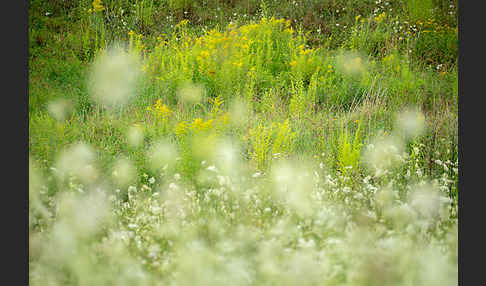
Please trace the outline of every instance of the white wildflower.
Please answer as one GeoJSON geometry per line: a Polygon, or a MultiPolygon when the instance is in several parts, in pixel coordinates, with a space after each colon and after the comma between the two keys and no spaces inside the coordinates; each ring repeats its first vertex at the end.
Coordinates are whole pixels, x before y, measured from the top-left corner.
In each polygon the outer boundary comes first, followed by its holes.
{"type": "Polygon", "coordinates": [[[215,172],[217,172],[217,170],[216,166],[212,165],[208,167],[207,166],[207,170],[215,172]]]}
{"type": "Polygon", "coordinates": [[[137,190],[138,189],[134,186],[129,186],[128,188],[128,192],[131,193],[132,192],[136,192],[137,190]]]}

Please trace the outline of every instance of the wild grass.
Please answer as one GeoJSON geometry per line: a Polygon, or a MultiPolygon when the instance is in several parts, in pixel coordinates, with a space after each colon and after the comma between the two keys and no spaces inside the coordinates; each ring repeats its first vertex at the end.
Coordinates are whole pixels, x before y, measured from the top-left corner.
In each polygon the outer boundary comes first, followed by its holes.
{"type": "Polygon", "coordinates": [[[457,126],[457,36],[456,3],[404,1],[135,1],[51,1],[47,4],[31,0],[29,13],[29,282],[36,285],[450,285],[457,283],[458,130],[457,126]],[[426,12],[420,5],[431,5],[426,12]]]}

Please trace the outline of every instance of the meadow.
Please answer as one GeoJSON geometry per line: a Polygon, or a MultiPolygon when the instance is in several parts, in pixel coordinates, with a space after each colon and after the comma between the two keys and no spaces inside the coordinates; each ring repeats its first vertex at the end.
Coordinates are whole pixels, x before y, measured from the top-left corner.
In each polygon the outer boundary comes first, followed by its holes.
{"type": "Polygon", "coordinates": [[[38,285],[457,285],[458,276],[458,129],[457,0],[345,0],[341,1],[183,0],[29,0],[29,283],[38,285]]]}

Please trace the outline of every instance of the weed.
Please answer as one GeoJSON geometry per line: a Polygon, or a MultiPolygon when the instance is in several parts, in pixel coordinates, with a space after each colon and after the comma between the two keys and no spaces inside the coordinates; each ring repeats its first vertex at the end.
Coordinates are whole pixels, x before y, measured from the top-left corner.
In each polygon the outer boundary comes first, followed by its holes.
{"type": "Polygon", "coordinates": [[[354,173],[355,175],[358,168],[362,143],[360,135],[361,121],[357,119],[358,123],[358,126],[355,132],[354,139],[350,141],[347,128],[343,128],[338,139],[338,146],[337,159],[338,169],[344,177],[347,177],[354,173]]]}

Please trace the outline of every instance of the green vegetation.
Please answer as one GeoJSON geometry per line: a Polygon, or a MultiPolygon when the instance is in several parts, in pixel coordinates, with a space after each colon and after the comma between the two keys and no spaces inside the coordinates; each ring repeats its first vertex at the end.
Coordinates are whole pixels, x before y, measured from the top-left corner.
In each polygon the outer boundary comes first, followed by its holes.
{"type": "Polygon", "coordinates": [[[457,1],[312,1],[266,1],[95,0],[45,1],[29,0],[29,280],[32,285],[374,285],[450,285],[457,283],[458,124],[457,119],[457,1]]]}

